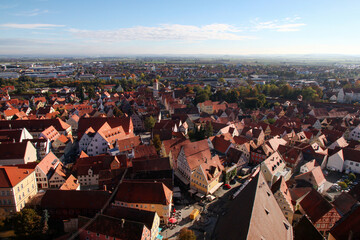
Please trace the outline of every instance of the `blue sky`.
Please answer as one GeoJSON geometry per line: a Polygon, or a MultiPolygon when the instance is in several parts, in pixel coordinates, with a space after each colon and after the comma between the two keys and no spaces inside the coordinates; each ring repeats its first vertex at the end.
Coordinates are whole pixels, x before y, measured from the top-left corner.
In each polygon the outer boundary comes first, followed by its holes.
{"type": "Polygon", "coordinates": [[[270,0],[238,0],[212,1],[194,0],[190,1],[154,0],[150,1],[136,0],[129,1],[115,0],[94,1],[90,0],[22,0],[0,0],[0,54],[26,55],[30,54],[45,55],[90,55],[167,54],[219,54],[236,55],[259,54],[343,54],[360,55],[360,49],[360,19],[359,15],[360,1],[356,0],[333,1],[329,0],[270,0]]]}

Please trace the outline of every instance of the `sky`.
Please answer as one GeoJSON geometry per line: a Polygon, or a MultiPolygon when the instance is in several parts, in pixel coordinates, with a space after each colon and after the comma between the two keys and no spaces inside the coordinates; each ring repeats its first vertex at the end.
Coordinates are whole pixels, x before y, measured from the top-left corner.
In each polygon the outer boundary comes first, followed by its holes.
{"type": "Polygon", "coordinates": [[[167,0],[98,0],[0,0],[0,55],[61,55],[84,56],[155,55],[171,54],[176,55],[237,55],[270,54],[280,55],[287,54],[331,54],[360,55],[360,15],[359,17],[360,1],[356,0],[236,0],[213,1],[209,0],[183,0],[179,1],[167,0]]]}

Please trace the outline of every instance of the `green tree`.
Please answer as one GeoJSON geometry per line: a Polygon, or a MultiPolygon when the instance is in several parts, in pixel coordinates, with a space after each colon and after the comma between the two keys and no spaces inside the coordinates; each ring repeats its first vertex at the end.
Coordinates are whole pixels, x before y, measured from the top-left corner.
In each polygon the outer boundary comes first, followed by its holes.
{"type": "Polygon", "coordinates": [[[353,173],[349,173],[348,178],[350,181],[354,181],[356,179],[356,175],[353,173]]]}
{"type": "Polygon", "coordinates": [[[122,117],[124,115],[122,111],[117,107],[114,107],[113,112],[114,116],[117,117],[122,117]]]}
{"type": "Polygon", "coordinates": [[[160,137],[157,133],[155,136],[154,134],[153,140],[152,142],[157,152],[159,152],[161,149],[162,141],[161,143],[160,137]]]}
{"type": "Polygon", "coordinates": [[[156,122],[155,119],[151,116],[149,117],[147,117],[144,122],[144,124],[145,128],[149,131],[153,128],[156,122]]]}
{"type": "Polygon", "coordinates": [[[207,125],[206,123],[205,129],[205,133],[204,133],[206,138],[213,136],[213,127],[211,122],[210,121],[207,125]]]}
{"type": "Polygon", "coordinates": [[[338,185],[343,189],[347,189],[348,185],[344,182],[339,182],[338,185]]]}
{"type": "Polygon", "coordinates": [[[180,232],[177,238],[179,240],[196,240],[196,236],[194,232],[191,230],[187,228],[182,228],[180,231],[180,232]]]}
{"type": "Polygon", "coordinates": [[[16,234],[20,236],[30,236],[38,234],[42,232],[41,221],[41,216],[38,215],[35,210],[31,209],[24,209],[15,214],[14,221],[14,229],[16,234]]]}

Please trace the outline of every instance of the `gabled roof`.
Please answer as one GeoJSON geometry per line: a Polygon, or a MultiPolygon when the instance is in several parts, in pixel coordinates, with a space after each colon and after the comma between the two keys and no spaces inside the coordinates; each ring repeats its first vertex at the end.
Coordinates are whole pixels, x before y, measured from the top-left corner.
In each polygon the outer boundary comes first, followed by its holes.
{"type": "Polygon", "coordinates": [[[131,127],[131,121],[132,121],[130,117],[94,117],[92,118],[80,118],[78,125],[78,139],[81,139],[82,136],[85,131],[90,127],[91,127],[95,130],[93,131],[97,131],[105,124],[103,123],[107,122],[111,128],[113,128],[121,126],[127,134],[131,131],[132,133],[133,129],[131,127]]]}
{"type": "Polygon", "coordinates": [[[55,170],[58,166],[60,164],[62,164],[58,158],[50,151],[40,162],[37,166],[37,168],[39,168],[45,173],[43,174],[48,174],[51,169],[55,170]]]}
{"type": "Polygon", "coordinates": [[[19,168],[15,166],[4,166],[0,167],[0,188],[11,188],[15,186],[22,181],[30,174],[34,171],[33,169],[29,169],[19,168]]]}
{"type": "Polygon", "coordinates": [[[326,180],[323,174],[322,170],[320,166],[318,166],[307,172],[296,176],[295,179],[302,179],[306,181],[310,181],[308,180],[311,179],[311,183],[315,183],[317,187],[318,187],[325,183],[326,181],[326,180]]]}
{"type": "Polygon", "coordinates": [[[347,214],[342,218],[334,225],[330,231],[330,234],[336,239],[359,239],[360,237],[360,227],[359,229],[360,223],[360,207],[356,206],[352,211],[347,214]]]}
{"type": "Polygon", "coordinates": [[[76,178],[72,175],[70,175],[65,182],[60,188],[60,190],[76,190],[79,186],[80,184],[76,178]]]}
{"type": "Polygon", "coordinates": [[[105,214],[104,212],[105,215],[127,220],[138,222],[145,224],[148,229],[151,229],[156,215],[156,212],[150,211],[146,211],[134,208],[123,207],[113,206],[113,207],[106,209],[105,214]]]}
{"type": "Polygon", "coordinates": [[[324,240],[324,238],[322,235],[315,227],[311,222],[305,214],[300,220],[294,227],[294,240],[309,240],[307,239],[316,240],[324,240]]]}
{"type": "Polygon", "coordinates": [[[157,153],[155,147],[152,145],[139,145],[134,148],[134,152],[135,158],[138,158],[150,156],[157,156],[157,153]]]}
{"type": "Polygon", "coordinates": [[[10,142],[8,143],[16,142],[20,142],[22,136],[23,130],[24,129],[2,129],[4,130],[0,130],[0,142],[4,143],[5,142],[10,142]]]}
{"type": "Polygon", "coordinates": [[[262,239],[292,239],[292,227],[285,218],[282,212],[266,182],[261,172],[259,172],[232,201],[230,201],[219,218],[213,233],[212,235],[212,239],[220,240],[224,239],[229,240],[262,239]]]}
{"type": "Polygon", "coordinates": [[[0,129],[10,129],[25,128],[30,132],[37,132],[42,131],[51,126],[52,126],[58,131],[64,131],[72,126],[70,126],[70,125],[57,118],[58,119],[43,119],[23,120],[8,120],[0,121],[0,129]]]}
{"type": "Polygon", "coordinates": [[[350,211],[351,211],[352,207],[357,203],[357,199],[356,199],[348,193],[344,192],[337,196],[336,198],[333,202],[333,204],[337,210],[342,214],[340,215],[344,215],[350,211]]]}
{"type": "Polygon", "coordinates": [[[334,207],[314,189],[312,189],[300,203],[301,206],[312,222],[315,223],[320,219],[334,207]]]}
{"type": "Polygon", "coordinates": [[[142,223],[116,218],[109,216],[100,214],[99,216],[98,214],[93,222],[92,220],[90,225],[86,226],[85,231],[88,231],[104,235],[109,236],[113,238],[124,240],[139,240],[143,239],[143,233],[145,225],[142,223]]]}
{"type": "MultiPolygon", "coordinates": [[[[5,159],[3,160],[10,159],[23,159],[27,150],[27,146],[30,145],[31,145],[31,143],[27,141],[24,141],[20,143],[6,143],[0,144],[0,160],[5,159]]],[[[1,166],[1,161],[0,164],[1,166]]]]}
{"type": "Polygon", "coordinates": [[[138,203],[159,204],[166,205],[170,204],[172,197],[172,191],[162,183],[156,182],[145,182],[127,181],[123,181],[120,185],[116,194],[115,200],[124,202],[133,203],[138,203]]]}
{"type": "Polygon", "coordinates": [[[99,191],[71,190],[66,191],[62,190],[52,190],[48,189],[45,193],[41,201],[41,207],[47,209],[91,209],[100,210],[108,200],[112,193],[105,191],[99,191]],[[96,199],[96,201],[92,201],[89,199],[96,199]]]}
{"type": "Polygon", "coordinates": [[[291,197],[290,192],[287,185],[286,184],[284,179],[282,176],[271,186],[271,190],[273,194],[274,194],[279,191],[281,192],[283,196],[286,200],[292,210],[293,210],[292,200],[291,197]]]}

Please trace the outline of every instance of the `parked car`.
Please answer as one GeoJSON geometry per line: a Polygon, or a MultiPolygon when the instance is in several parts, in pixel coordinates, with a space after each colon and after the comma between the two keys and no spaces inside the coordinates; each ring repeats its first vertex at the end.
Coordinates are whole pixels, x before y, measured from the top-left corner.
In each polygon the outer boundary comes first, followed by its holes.
{"type": "Polygon", "coordinates": [[[225,189],[231,189],[231,186],[228,184],[224,184],[225,189]]]}

